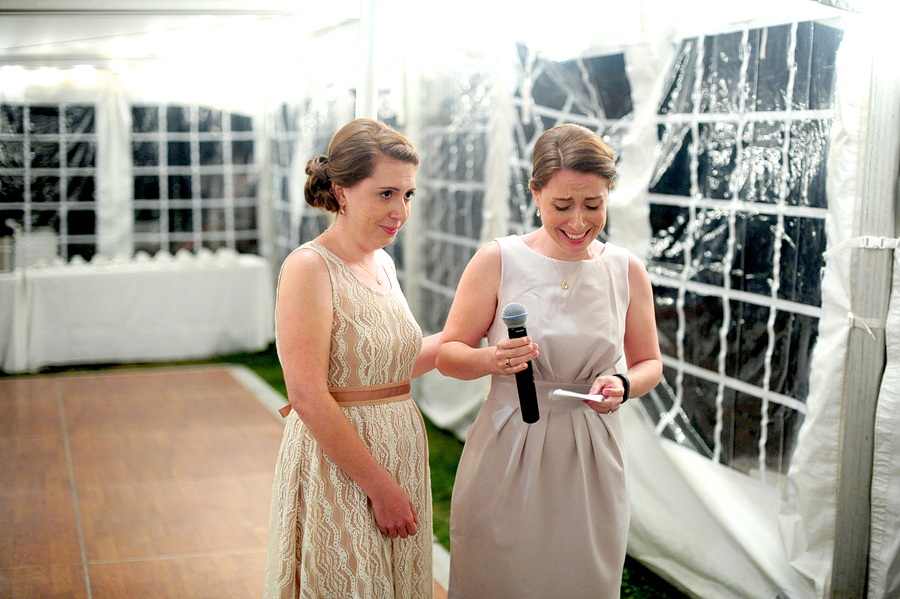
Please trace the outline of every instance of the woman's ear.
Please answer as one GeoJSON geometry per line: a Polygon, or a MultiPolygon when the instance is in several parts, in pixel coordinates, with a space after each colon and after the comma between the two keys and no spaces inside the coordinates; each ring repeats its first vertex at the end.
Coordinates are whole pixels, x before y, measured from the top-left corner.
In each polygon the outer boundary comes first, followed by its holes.
{"type": "Polygon", "coordinates": [[[332,184],[332,189],[333,193],[339,204],[343,207],[346,200],[345,195],[345,188],[342,186],[336,184],[332,184]]]}

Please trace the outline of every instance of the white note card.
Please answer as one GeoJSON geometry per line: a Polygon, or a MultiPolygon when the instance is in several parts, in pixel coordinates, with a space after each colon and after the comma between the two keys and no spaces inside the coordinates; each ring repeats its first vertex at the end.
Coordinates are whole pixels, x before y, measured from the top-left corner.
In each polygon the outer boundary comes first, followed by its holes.
{"type": "Polygon", "coordinates": [[[551,390],[549,397],[552,400],[584,400],[600,402],[604,399],[604,395],[591,395],[560,389],[551,390]]]}

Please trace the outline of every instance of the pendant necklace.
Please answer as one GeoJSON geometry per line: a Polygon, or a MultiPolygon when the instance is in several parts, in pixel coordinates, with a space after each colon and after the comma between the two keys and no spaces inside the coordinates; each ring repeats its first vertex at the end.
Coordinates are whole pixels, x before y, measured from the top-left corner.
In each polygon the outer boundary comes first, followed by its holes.
{"type": "MultiPolygon", "coordinates": [[[[368,274],[375,279],[376,283],[380,286],[383,284],[383,280],[376,274],[371,273],[369,270],[359,263],[354,260],[350,259],[351,263],[352,262],[364,270],[368,274]]],[[[377,266],[376,271],[377,273],[377,266]]]]}
{"type": "MultiPolygon", "coordinates": [[[[371,277],[376,281],[377,285],[381,286],[383,283],[383,281],[377,274],[374,274],[361,264],[350,258],[348,260],[361,268],[371,277]]],[[[333,237],[334,237],[329,228],[324,231],[333,237]]],[[[378,264],[376,259],[376,273],[378,272],[378,264]]]]}
{"type": "Polygon", "coordinates": [[[563,277],[560,270],[556,264],[556,260],[549,256],[549,254],[546,249],[545,240],[542,239],[542,246],[555,269],[561,281],[561,290],[569,290],[569,285],[566,279],[573,277],[578,268],[581,264],[584,258],[589,251],[590,247],[584,252],[577,262],[576,266],[572,270],[567,277],[563,277]]]}

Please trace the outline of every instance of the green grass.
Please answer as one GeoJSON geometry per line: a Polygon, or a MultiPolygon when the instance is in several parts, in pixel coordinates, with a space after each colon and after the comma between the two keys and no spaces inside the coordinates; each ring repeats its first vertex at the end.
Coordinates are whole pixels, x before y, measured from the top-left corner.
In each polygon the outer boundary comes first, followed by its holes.
{"type": "Polygon", "coordinates": [[[449,528],[451,495],[458,464],[462,451],[463,443],[451,433],[436,427],[424,416],[429,445],[429,462],[431,473],[431,482],[433,498],[433,520],[434,534],[442,545],[449,550],[450,544],[449,528]]]}
{"type": "MultiPolygon", "coordinates": [[[[428,418],[424,417],[429,446],[429,459],[433,500],[433,517],[434,533],[441,544],[449,550],[449,527],[451,494],[463,443],[451,433],[435,426],[428,418]]],[[[175,362],[150,364],[108,364],[45,368],[39,374],[48,374],[77,371],[206,364],[241,364],[247,366],[278,392],[286,397],[287,393],[281,368],[278,361],[275,348],[273,343],[267,350],[257,353],[241,353],[217,357],[202,361],[175,362]]],[[[621,598],[626,599],[688,599],[685,595],[634,559],[626,557],[621,598]]]]}

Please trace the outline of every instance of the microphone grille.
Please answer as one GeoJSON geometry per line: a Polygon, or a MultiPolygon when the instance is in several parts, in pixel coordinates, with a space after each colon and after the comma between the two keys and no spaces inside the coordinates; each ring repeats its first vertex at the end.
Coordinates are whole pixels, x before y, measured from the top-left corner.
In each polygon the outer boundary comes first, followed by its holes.
{"type": "Polygon", "coordinates": [[[527,309],[521,304],[513,301],[505,306],[502,312],[502,318],[506,326],[510,328],[522,326],[525,324],[527,316],[527,309]]]}

